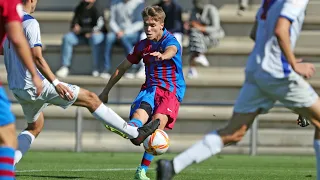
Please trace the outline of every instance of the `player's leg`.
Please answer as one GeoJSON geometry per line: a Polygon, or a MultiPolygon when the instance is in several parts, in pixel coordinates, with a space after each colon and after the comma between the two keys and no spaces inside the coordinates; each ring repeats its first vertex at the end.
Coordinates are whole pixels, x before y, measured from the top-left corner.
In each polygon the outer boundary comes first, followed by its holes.
{"type": "Polygon", "coordinates": [[[39,117],[34,121],[33,120],[29,121],[28,122],[27,128],[21,132],[18,136],[18,146],[15,152],[14,164],[17,164],[27,152],[30,148],[35,139],[39,135],[43,128],[44,122],[44,117],[43,112],[40,112],[39,115],[35,115],[39,117]]]}
{"type": "Polygon", "coordinates": [[[143,141],[146,138],[151,134],[157,129],[159,125],[159,121],[154,121],[140,128],[135,127],[128,125],[126,121],[125,121],[117,114],[111,109],[104,105],[100,100],[96,94],[87,90],[76,87],[78,89],[76,94],[74,93],[76,100],[74,101],[74,105],[85,107],[90,111],[95,118],[99,120],[105,125],[111,126],[112,127],[120,131],[128,136],[133,144],[138,145],[140,145],[143,141]]]}
{"type": "Polygon", "coordinates": [[[296,112],[305,117],[315,126],[315,131],[313,144],[314,146],[316,160],[317,166],[316,165],[317,175],[317,180],[320,180],[320,100],[318,99],[315,103],[308,108],[295,109],[296,112]]]}
{"type": "Polygon", "coordinates": [[[140,127],[146,123],[152,115],[154,107],[154,103],[155,89],[157,88],[149,88],[139,92],[139,93],[133,102],[130,111],[130,121],[127,123],[132,126],[140,127]]]}
{"type": "MultiPolygon", "coordinates": [[[[16,133],[15,125],[14,123],[6,124],[1,124],[4,122],[8,120],[9,119],[2,120],[6,117],[1,117],[0,120],[0,179],[3,180],[13,180],[15,179],[14,166],[14,152],[17,144],[15,131],[16,133]]],[[[0,106],[1,109],[4,106],[0,106]]],[[[7,109],[8,111],[11,109],[7,109]]]]}
{"type": "Polygon", "coordinates": [[[5,92],[3,88],[0,88],[0,179],[7,180],[11,180],[15,179],[14,168],[14,152],[16,148],[17,145],[16,134],[15,124],[14,123],[15,119],[13,115],[10,110],[10,104],[6,96],[5,92]]]}
{"type": "MultiPolygon", "coordinates": [[[[180,103],[177,98],[175,94],[162,88],[157,87],[156,90],[155,98],[154,98],[156,106],[154,111],[154,115],[152,116],[152,120],[159,119],[160,119],[160,124],[158,129],[164,130],[167,129],[171,130],[173,128],[178,115],[180,103]]],[[[146,152],[144,152],[141,163],[137,170],[135,175],[135,179],[143,180],[147,180],[149,179],[146,175],[147,172],[150,165],[154,158],[154,156],[153,155],[146,152]]]]}
{"type": "Polygon", "coordinates": [[[35,91],[31,89],[27,90],[16,89],[12,90],[13,94],[20,104],[24,113],[25,118],[27,122],[27,128],[21,132],[18,136],[18,146],[15,152],[14,164],[17,164],[22,158],[25,154],[30,148],[35,139],[39,134],[42,130],[44,122],[44,117],[42,112],[44,108],[46,108],[48,104],[46,103],[44,99],[49,98],[45,96],[50,94],[50,88],[49,83],[44,81],[43,84],[43,93],[36,99],[35,91]]]}
{"type": "Polygon", "coordinates": [[[247,78],[241,90],[234,108],[234,112],[228,124],[223,128],[219,130],[214,131],[204,136],[204,138],[196,143],[192,146],[177,156],[171,161],[163,160],[158,161],[157,174],[157,180],[164,180],[171,179],[175,174],[179,173],[184,169],[194,163],[199,163],[220,152],[224,146],[233,143],[240,141],[245,134],[246,130],[250,127],[254,120],[257,115],[261,113],[266,113],[269,109],[273,107],[274,101],[268,98],[260,89],[255,83],[255,82],[247,78]]]}

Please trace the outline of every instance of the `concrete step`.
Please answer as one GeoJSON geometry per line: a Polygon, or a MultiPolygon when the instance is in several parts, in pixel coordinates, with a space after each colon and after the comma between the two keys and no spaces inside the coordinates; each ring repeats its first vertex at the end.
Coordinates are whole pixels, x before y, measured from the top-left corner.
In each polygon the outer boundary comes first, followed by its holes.
{"type": "MultiPolygon", "coordinates": [[[[208,133],[215,129],[220,128],[225,126],[232,114],[233,106],[193,106],[181,105],[178,118],[172,133],[185,134],[199,134],[208,133]]],[[[76,107],[71,107],[65,110],[59,107],[53,106],[49,106],[44,111],[45,119],[45,129],[52,131],[71,131],[75,130],[76,116],[76,107]]],[[[297,115],[284,108],[274,107],[269,114],[259,116],[259,128],[264,129],[268,129],[273,128],[277,129],[308,130],[312,131],[312,126],[304,128],[299,127],[296,123],[297,115]]],[[[84,108],[80,108],[83,115],[83,131],[88,132],[106,132],[105,127],[101,125],[100,121],[95,120],[93,116],[84,108]]],[[[24,119],[24,115],[21,106],[16,103],[12,105],[12,111],[15,115],[17,120],[16,124],[18,129],[23,129],[26,123],[24,119]]],[[[124,119],[127,120],[129,115],[130,105],[114,105],[110,104],[106,105],[112,109],[124,119]]]]}
{"type": "MultiPolygon", "coordinates": [[[[298,130],[300,131],[292,130],[285,130],[288,133],[282,134],[278,134],[283,130],[279,129],[275,130],[265,130],[261,129],[259,132],[259,142],[257,150],[257,154],[290,154],[311,155],[315,152],[312,147],[312,131],[298,130]]],[[[116,135],[105,132],[99,132],[93,133],[83,132],[82,146],[84,151],[97,151],[120,152],[143,152],[143,148],[141,147],[134,146],[128,141],[116,135]]],[[[74,150],[75,144],[75,134],[71,132],[59,131],[43,131],[40,135],[34,142],[30,150],[74,150]]],[[[184,135],[168,132],[170,139],[170,146],[168,152],[181,152],[203,138],[203,134],[189,135],[184,135]]],[[[249,132],[239,144],[227,147],[223,149],[222,154],[249,154],[249,132]]]]}
{"type": "MultiPolygon", "coordinates": [[[[222,27],[223,27],[225,31],[228,36],[247,36],[249,35],[251,30],[254,23],[256,13],[260,5],[253,5],[245,12],[243,16],[238,16],[237,13],[238,6],[234,4],[226,4],[219,9],[220,13],[222,27]]],[[[310,3],[307,10],[307,14],[303,28],[303,30],[319,30],[320,28],[320,22],[319,18],[320,14],[317,10],[319,6],[319,2],[310,2],[310,3]]]]}
{"type": "MultiPolygon", "coordinates": [[[[213,68],[205,73],[201,73],[199,79],[186,79],[187,86],[187,90],[184,99],[184,103],[193,103],[198,102],[203,103],[224,102],[226,103],[235,102],[238,95],[241,87],[244,80],[244,73],[231,73],[232,69],[223,71],[224,70],[215,69],[213,68]]],[[[141,79],[128,79],[122,78],[117,84],[110,92],[109,97],[110,102],[116,102],[120,103],[131,102],[135,98],[139,91],[141,86],[145,80],[141,79]]],[[[105,86],[107,80],[100,78],[96,78],[89,76],[69,76],[65,79],[61,78],[60,80],[71,84],[75,84],[81,87],[89,90],[96,93],[96,94],[100,94],[105,86]]],[[[318,76],[313,79],[308,80],[319,94],[320,91],[320,83],[318,76]]],[[[6,81],[6,76],[4,73],[1,77],[3,81],[5,89],[7,90],[10,99],[15,99],[11,92],[8,89],[6,81]]],[[[236,69],[236,71],[240,72],[240,69],[236,69]]]]}

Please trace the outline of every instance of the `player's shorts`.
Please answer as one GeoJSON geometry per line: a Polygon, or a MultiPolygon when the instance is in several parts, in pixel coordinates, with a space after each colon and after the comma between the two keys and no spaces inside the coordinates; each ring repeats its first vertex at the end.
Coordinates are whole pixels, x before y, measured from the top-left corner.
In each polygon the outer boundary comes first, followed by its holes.
{"type": "Polygon", "coordinates": [[[180,105],[180,103],[177,98],[175,94],[163,88],[154,86],[141,91],[140,92],[132,104],[130,114],[130,118],[137,109],[139,109],[141,102],[145,102],[149,104],[152,108],[152,114],[159,114],[157,113],[163,114],[168,116],[168,121],[165,128],[168,129],[173,129],[175,122],[177,118],[180,105]]]}
{"type": "Polygon", "coordinates": [[[56,91],[54,86],[48,81],[45,79],[43,82],[43,90],[40,96],[38,97],[37,97],[35,88],[31,88],[23,90],[24,89],[13,89],[12,91],[14,95],[18,101],[21,105],[26,119],[28,123],[30,123],[35,122],[38,118],[40,114],[47,106],[51,104],[54,105],[59,106],[65,109],[72,105],[76,100],[78,96],[80,89],[78,86],[65,83],[62,83],[70,89],[74,96],[72,100],[70,101],[65,100],[60,97],[56,91]]]}
{"type": "Polygon", "coordinates": [[[234,112],[241,113],[250,113],[255,112],[259,110],[263,114],[268,112],[274,105],[276,101],[278,101],[288,108],[294,110],[298,108],[310,107],[312,105],[318,100],[318,95],[307,81],[304,80],[301,76],[294,72],[287,77],[279,79],[273,77],[267,73],[246,73],[246,78],[235,105],[234,108],[234,112]]]}
{"type": "Polygon", "coordinates": [[[0,87],[0,126],[3,126],[11,124],[15,122],[15,118],[11,111],[11,104],[6,95],[5,91],[3,87],[0,87]]]}

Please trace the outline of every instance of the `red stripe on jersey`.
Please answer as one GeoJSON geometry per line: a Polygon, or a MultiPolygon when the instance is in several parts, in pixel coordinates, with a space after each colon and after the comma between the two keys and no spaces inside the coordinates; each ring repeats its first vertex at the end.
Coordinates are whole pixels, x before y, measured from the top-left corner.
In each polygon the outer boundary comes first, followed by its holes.
{"type": "Polygon", "coordinates": [[[172,68],[173,66],[172,71],[172,80],[174,87],[173,93],[176,94],[177,89],[177,85],[176,78],[177,80],[176,73],[176,67],[174,62],[172,61],[170,61],[170,64],[172,68]]]}
{"type": "Polygon", "coordinates": [[[157,69],[157,65],[155,65],[153,69],[154,73],[154,78],[155,82],[152,82],[156,84],[154,85],[161,86],[161,82],[159,78],[159,73],[157,69]]]}
{"type": "Polygon", "coordinates": [[[162,67],[163,68],[162,71],[162,75],[165,85],[165,89],[169,89],[170,87],[170,85],[168,81],[167,72],[167,67],[165,62],[163,62],[162,67]]]}

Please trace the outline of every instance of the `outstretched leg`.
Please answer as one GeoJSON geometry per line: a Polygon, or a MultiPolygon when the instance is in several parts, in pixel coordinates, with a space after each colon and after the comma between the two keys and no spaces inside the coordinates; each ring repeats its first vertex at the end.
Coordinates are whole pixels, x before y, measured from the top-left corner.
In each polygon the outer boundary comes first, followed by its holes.
{"type": "Polygon", "coordinates": [[[176,174],[180,173],[184,169],[194,163],[199,163],[207,159],[216,154],[220,153],[224,146],[233,143],[238,142],[242,139],[245,134],[246,130],[250,127],[258,113],[258,111],[254,113],[243,114],[239,113],[234,113],[232,117],[227,126],[217,131],[214,131],[204,136],[204,138],[196,143],[188,149],[181,153],[177,156],[171,161],[166,160],[162,160],[158,161],[157,176],[157,180],[169,180],[176,174]]]}

